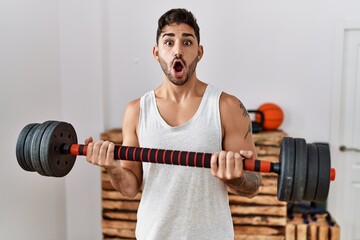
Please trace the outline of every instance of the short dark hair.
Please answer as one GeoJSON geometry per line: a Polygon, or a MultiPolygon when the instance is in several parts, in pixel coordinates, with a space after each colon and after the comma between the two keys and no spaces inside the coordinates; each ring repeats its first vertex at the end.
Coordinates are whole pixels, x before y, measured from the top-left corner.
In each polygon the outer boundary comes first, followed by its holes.
{"type": "Polygon", "coordinates": [[[169,25],[173,23],[175,23],[179,24],[184,23],[188,25],[194,29],[198,44],[200,43],[200,29],[197,23],[197,21],[193,14],[189,11],[185,9],[181,8],[176,8],[178,9],[172,9],[168,11],[161,16],[158,21],[158,25],[156,38],[156,42],[158,45],[159,38],[161,34],[162,29],[167,25],[169,25]]]}

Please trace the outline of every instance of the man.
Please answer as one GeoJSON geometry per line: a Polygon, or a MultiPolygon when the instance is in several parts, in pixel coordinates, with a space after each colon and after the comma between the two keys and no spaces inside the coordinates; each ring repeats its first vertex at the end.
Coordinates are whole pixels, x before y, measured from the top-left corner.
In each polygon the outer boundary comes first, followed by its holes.
{"type": "Polygon", "coordinates": [[[106,141],[92,142],[92,138],[85,140],[88,145],[87,160],[93,164],[104,167],[109,175],[113,186],[125,196],[134,197],[141,189],[142,197],[138,211],[136,234],[137,239],[234,239],[232,219],[228,199],[228,190],[240,195],[251,197],[255,196],[262,180],[258,173],[243,171],[242,159],[256,157],[251,130],[251,121],[243,104],[235,97],[220,91],[216,88],[199,80],[196,75],[196,67],[203,55],[203,47],[200,43],[199,27],[192,13],[184,9],[172,9],[159,18],[156,42],[152,52],[164,72],[162,84],[154,90],[147,93],[141,98],[129,103],[125,112],[123,123],[123,145],[176,150],[214,153],[211,159],[211,169],[207,169],[126,161],[114,161],[114,144],[106,141]]]}

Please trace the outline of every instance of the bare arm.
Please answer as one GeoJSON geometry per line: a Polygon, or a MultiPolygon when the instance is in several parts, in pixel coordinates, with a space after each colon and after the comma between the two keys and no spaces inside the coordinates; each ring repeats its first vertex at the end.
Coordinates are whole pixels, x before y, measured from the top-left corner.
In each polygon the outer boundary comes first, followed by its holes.
{"type": "MultiPolygon", "coordinates": [[[[123,194],[130,197],[134,197],[140,190],[142,185],[142,162],[129,161],[121,160],[120,162],[122,171],[120,171],[120,175],[117,171],[108,171],[111,178],[111,182],[113,186],[123,194]]],[[[136,147],[139,146],[137,131],[138,122],[140,109],[139,99],[129,103],[127,107],[124,115],[122,131],[123,133],[123,146],[132,146],[136,147]]]]}
{"type": "Polygon", "coordinates": [[[252,137],[251,121],[246,109],[242,103],[236,97],[223,93],[220,99],[220,110],[222,126],[223,140],[223,151],[213,156],[218,162],[212,159],[212,168],[213,174],[219,178],[227,184],[230,191],[236,194],[248,197],[252,197],[256,195],[261,184],[261,176],[259,173],[246,171],[243,170],[242,161],[243,158],[255,158],[257,157],[255,148],[252,137]]]}
{"type": "MultiPolygon", "coordinates": [[[[93,164],[98,165],[105,168],[110,177],[110,181],[114,188],[124,195],[129,197],[133,197],[138,193],[141,188],[142,182],[142,163],[140,162],[119,160],[114,160],[114,143],[106,141],[99,141],[94,143],[92,142],[88,144],[87,160],[93,164]]],[[[138,99],[134,101],[129,103],[125,112],[122,131],[123,131],[123,145],[132,146],[139,146],[137,135],[137,127],[140,108],[138,99]]]]}

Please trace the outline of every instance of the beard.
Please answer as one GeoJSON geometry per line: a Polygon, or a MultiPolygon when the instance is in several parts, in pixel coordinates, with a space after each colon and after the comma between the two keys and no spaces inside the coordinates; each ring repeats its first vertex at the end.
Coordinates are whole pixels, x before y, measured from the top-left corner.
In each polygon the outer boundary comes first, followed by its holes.
{"type": "MultiPolygon", "coordinates": [[[[190,78],[193,74],[195,72],[198,61],[198,59],[197,57],[192,61],[187,69],[188,69],[183,78],[178,78],[174,77],[171,73],[172,69],[172,64],[169,66],[165,61],[165,60],[160,57],[159,58],[159,62],[162,69],[167,78],[175,85],[180,86],[184,85],[190,78]]],[[[175,58],[172,62],[172,63],[176,60],[180,59],[184,64],[187,68],[187,65],[185,61],[181,58],[175,58]]]]}

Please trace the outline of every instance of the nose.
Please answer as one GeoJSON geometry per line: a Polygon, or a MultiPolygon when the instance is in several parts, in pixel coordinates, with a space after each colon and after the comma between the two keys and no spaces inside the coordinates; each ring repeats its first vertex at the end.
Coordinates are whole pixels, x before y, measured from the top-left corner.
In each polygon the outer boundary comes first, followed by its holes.
{"type": "Polygon", "coordinates": [[[178,58],[181,58],[183,54],[183,52],[180,44],[175,44],[174,48],[173,49],[173,55],[178,58]]]}

